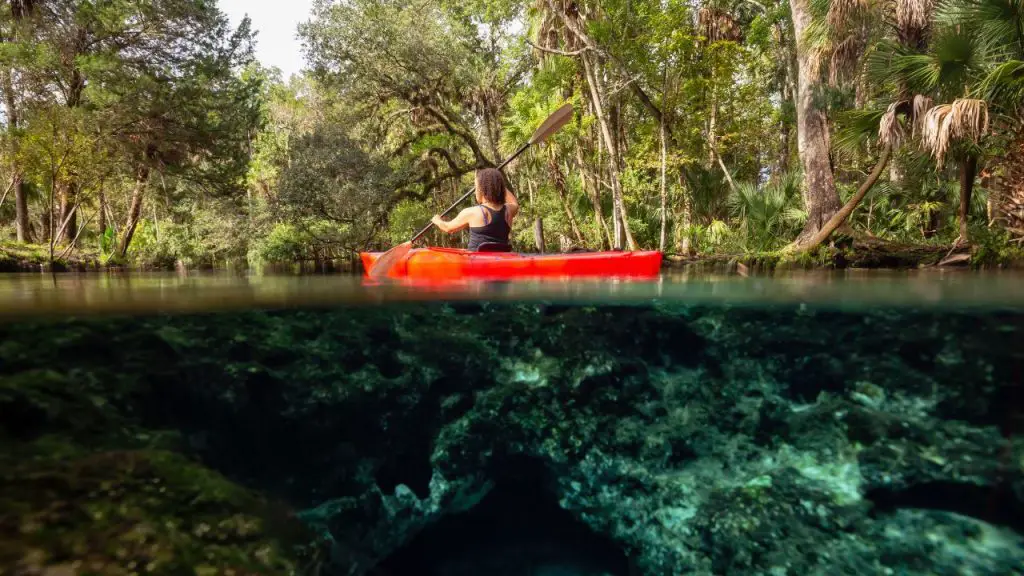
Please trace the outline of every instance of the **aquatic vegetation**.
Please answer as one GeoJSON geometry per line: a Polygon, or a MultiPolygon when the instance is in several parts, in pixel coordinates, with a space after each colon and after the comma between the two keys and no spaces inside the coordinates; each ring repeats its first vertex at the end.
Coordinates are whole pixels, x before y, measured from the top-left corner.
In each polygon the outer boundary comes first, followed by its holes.
{"type": "Polygon", "coordinates": [[[192,573],[202,576],[229,572],[295,574],[307,567],[304,563],[315,562],[316,544],[300,521],[254,494],[175,453],[157,450],[86,451],[72,446],[56,446],[54,439],[45,439],[36,444],[36,454],[21,454],[17,460],[4,458],[0,486],[0,507],[4,512],[0,521],[0,565],[19,573],[37,573],[44,568],[75,574],[192,573]]]}
{"type": "Polygon", "coordinates": [[[121,540],[130,539],[130,556],[160,566],[167,546],[194,571],[231,566],[242,572],[288,573],[303,565],[321,541],[332,549],[326,570],[363,575],[427,541],[444,541],[452,519],[482,508],[516,509],[510,494],[533,493],[541,524],[558,510],[608,543],[636,574],[944,573],[961,564],[980,574],[1006,574],[1024,561],[1020,537],[1024,512],[1024,442],[1011,435],[1021,415],[1015,402],[1024,319],[1019,312],[894,309],[843,311],[809,307],[579,306],[469,303],[38,321],[0,327],[0,430],[12,474],[5,475],[4,510],[18,510],[5,555],[44,564],[93,561],[92,551],[118,566],[121,540]],[[53,501],[75,502],[61,514],[115,519],[101,546],[68,527],[21,534],[23,520],[46,516],[53,501]],[[280,523],[272,499],[300,512],[280,523]],[[138,545],[131,525],[156,525],[138,545]],[[56,556],[31,555],[45,536],[56,556]],[[33,478],[46,480],[47,491],[31,494],[33,478]],[[286,529],[300,520],[312,533],[286,529]]]}

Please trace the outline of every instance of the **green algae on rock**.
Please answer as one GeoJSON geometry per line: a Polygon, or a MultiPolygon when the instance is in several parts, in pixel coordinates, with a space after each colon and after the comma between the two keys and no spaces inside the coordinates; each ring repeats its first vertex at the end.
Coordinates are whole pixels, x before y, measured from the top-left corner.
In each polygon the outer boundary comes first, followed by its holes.
{"type": "MultiPolygon", "coordinates": [[[[449,515],[470,509],[524,466],[543,470],[545,496],[621,548],[637,574],[953,574],[958,563],[980,574],[1012,574],[1023,565],[1024,457],[1019,396],[1024,314],[1014,310],[823,309],[786,306],[575,306],[497,305],[484,303],[71,320],[0,327],[0,398],[0,415],[14,414],[16,406],[38,406],[27,417],[2,423],[12,442],[24,446],[51,430],[102,430],[120,427],[173,432],[160,448],[185,453],[236,482],[306,510],[299,516],[332,544],[335,571],[362,575],[449,515]]],[[[225,504],[221,521],[242,513],[225,504]]]]}
{"type": "Polygon", "coordinates": [[[158,450],[134,450],[86,452],[70,455],[51,446],[55,439],[39,439],[35,456],[24,454],[16,460],[4,458],[0,486],[0,556],[0,573],[33,574],[64,567],[71,574],[239,574],[298,574],[315,561],[315,544],[304,526],[281,506],[269,504],[264,499],[177,454],[158,450]]]}

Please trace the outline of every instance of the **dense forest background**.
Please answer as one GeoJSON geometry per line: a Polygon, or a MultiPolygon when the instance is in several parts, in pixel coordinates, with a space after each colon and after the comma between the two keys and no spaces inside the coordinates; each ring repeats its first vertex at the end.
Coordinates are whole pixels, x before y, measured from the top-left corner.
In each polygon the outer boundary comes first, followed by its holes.
{"type": "MultiPolygon", "coordinates": [[[[307,57],[307,71],[289,79],[256,64],[249,22],[234,29],[212,0],[5,0],[0,9],[0,89],[3,107],[0,170],[0,247],[32,246],[52,259],[92,253],[101,259],[190,266],[331,259],[402,242],[469,187],[474,168],[495,165],[522,143],[547,115],[568,100],[577,110],[570,124],[543,146],[530,150],[505,171],[524,208],[514,233],[517,249],[535,249],[532,222],[543,217],[547,250],[641,248],[687,255],[805,249],[822,241],[834,228],[849,236],[916,244],[1019,243],[1024,234],[1024,3],[1020,0],[599,0],[319,0],[299,32],[307,57]]],[[[463,239],[433,233],[430,244],[455,246],[463,239]]]]}

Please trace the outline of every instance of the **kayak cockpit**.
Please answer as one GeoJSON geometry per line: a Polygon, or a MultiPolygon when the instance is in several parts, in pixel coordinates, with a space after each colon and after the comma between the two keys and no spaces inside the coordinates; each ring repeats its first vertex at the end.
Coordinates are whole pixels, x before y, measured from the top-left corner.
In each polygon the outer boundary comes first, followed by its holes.
{"type": "Polygon", "coordinates": [[[485,253],[506,252],[512,252],[512,248],[511,245],[505,243],[489,242],[485,242],[480,244],[476,251],[477,252],[485,253]]]}

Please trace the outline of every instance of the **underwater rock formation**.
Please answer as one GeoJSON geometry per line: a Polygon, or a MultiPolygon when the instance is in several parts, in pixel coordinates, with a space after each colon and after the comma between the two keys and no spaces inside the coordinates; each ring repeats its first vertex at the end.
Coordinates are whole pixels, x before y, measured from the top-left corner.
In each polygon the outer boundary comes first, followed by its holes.
{"type": "MultiPolygon", "coordinates": [[[[299,516],[332,545],[333,571],[340,574],[390,573],[426,541],[441,541],[454,524],[528,479],[542,503],[564,510],[586,537],[603,539],[615,558],[584,568],[573,557],[531,561],[531,569],[557,573],[653,575],[704,574],[1011,574],[1024,567],[1024,443],[1021,439],[1024,369],[1024,314],[1019,311],[911,309],[835,310],[796,307],[586,306],[497,305],[483,303],[278,311],[44,322],[0,327],[0,429],[9,448],[34,444],[48,435],[76,430],[79,444],[118,443],[105,437],[110,428],[166,432],[181,440],[176,448],[234,481],[303,510],[299,516]]],[[[448,550],[462,560],[438,561],[435,573],[456,576],[474,556],[464,550],[448,550]]],[[[538,511],[537,523],[555,522],[538,511]]]]}

